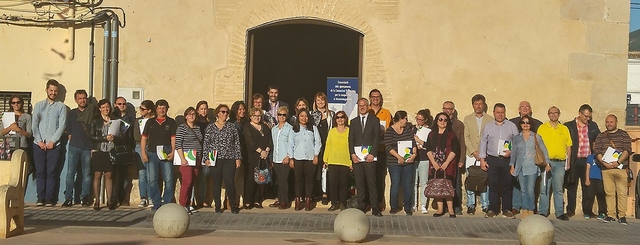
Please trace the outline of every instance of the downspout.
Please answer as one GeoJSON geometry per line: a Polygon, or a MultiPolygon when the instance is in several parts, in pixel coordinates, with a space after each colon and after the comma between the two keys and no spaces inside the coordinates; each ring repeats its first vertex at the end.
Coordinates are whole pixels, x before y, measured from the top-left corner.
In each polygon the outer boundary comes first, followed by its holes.
{"type": "MultiPolygon", "coordinates": [[[[74,60],[75,50],[75,24],[76,23],[72,22],[69,24],[68,31],[68,46],[69,44],[68,51],[68,59],[70,60],[74,60]]],[[[72,4],[70,4],[70,16],[75,19],[76,15],[75,6],[72,4]]]]}
{"type": "Polygon", "coordinates": [[[92,19],[91,26],[91,35],[89,45],[89,82],[88,89],[89,97],[92,97],[94,88],[93,89],[94,83],[94,51],[95,45],[94,41],[95,29],[95,24],[93,20],[92,19]]]}
{"type": "Polygon", "coordinates": [[[102,93],[102,98],[110,98],[109,83],[109,69],[110,47],[110,39],[111,27],[111,23],[109,19],[107,19],[104,24],[104,37],[103,60],[103,70],[102,93]]]}
{"type": "Polygon", "coordinates": [[[118,86],[118,56],[119,48],[118,50],[119,40],[118,36],[119,32],[119,21],[117,15],[114,15],[111,21],[111,41],[110,72],[110,95],[109,100],[114,103],[117,96],[118,90],[117,92],[118,86]]]}

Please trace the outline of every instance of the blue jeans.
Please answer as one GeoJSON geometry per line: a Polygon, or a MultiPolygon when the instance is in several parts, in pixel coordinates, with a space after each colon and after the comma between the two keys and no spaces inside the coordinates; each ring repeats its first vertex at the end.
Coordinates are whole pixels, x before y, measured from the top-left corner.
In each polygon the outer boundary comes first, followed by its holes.
{"type": "Polygon", "coordinates": [[[91,162],[91,150],[86,150],[75,147],[68,145],[67,158],[67,168],[66,183],[65,200],[73,200],[73,193],[75,185],[75,177],[77,173],[78,162],[81,161],[82,177],[82,188],[80,197],[84,199],[89,197],[92,179],[90,166],[91,162]]]}
{"type": "Polygon", "coordinates": [[[413,196],[414,190],[413,182],[415,184],[415,164],[405,164],[401,165],[387,165],[391,181],[390,196],[390,205],[392,210],[399,210],[398,205],[398,198],[400,186],[402,186],[403,192],[403,204],[405,212],[411,212],[413,211],[411,194],[413,196]]]}
{"type": "MultiPolygon", "coordinates": [[[[519,207],[525,210],[529,210],[533,211],[535,208],[535,196],[534,191],[535,185],[537,178],[537,174],[528,175],[524,175],[520,174],[517,178],[520,185],[521,195],[521,200],[518,202],[522,205],[519,207]]],[[[515,200],[515,196],[512,198],[515,200]]],[[[512,207],[515,208],[517,207],[512,207]]]]}
{"type": "Polygon", "coordinates": [[[514,186],[513,188],[512,197],[512,209],[520,210],[521,208],[524,209],[523,205],[523,201],[524,197],[522,196],[524,191],[522,188],[525,188],[521,186],[519,176],[515,177],[513,177],[512,182],[514,186]]]}
{"type": "Polygon", "coordinates": [[[414,204],[418,203],[422,206],[427,206],[429,200],[424,194],[424,190],[425,190],[428,179],[429,162],[430,161],[426,160],[425,161],[421,161],[417,162],[416,175],[416,180],[418,188],[416,188],[416,192],[414,195],[414,202],[412,206],[417,206],[414,204]],[[419,197],[419,203],[418,201],[418,195],[419,197]]]}
{"type": "Polygon", "coordinates": [[[173,168],[172,161],[161,161],[158,157],[155,152],[149,152],[147,153],[149,161],[147,165],[149,176],[148,178],[149,182],[149,194],[152,200],[154,205],[153,209],[159,208],[162,204],[166,204],[171,203],[174,196],[175,186],[173,175],[173,168]],[[164,184],[164,191],[161,199],[161,193],[159,189],[158,182],[159,172],[161,172],[164,184]]]}
{"type": "Polygon", "coordinates": [[[556,216],[560,216],[564,214],[564,198],[563,200],[564,192],[563,185],[565,173],[565,161],[550,161],[551,171],[547,173],[546,187],[541,185],[541,191],[539,201],[539,214],[544,215],[549,215],[550,196],[553,194],[554,207],[556,216]]]}
{"type": "MultiPolygon", "coordinates": [[[[487,185],[486,191],[479,193],[470,190],[466,190],[467,194],[467,207],[471,207],[475,208],[476,206],[476,194],[479,194],[480,198],[480,201],[482,209],[488,208],[489,206],[489,200],[488,195],[489,191],[489,187],[487,185]]],[[[468,174],[468,168],[467,170],[467,176],[468,174]]]]}
{"type": "MultiPolygon", "coordinates": [[[[148,162],[142,162],[141,158],[140,158],[138,162],[138,166],[139,188],[139,194],[141,199],[144,199],[149,197],[149,178],[148,180],[149,172],[147,165],[148,167],[148,162]]],[[[135,151],[137,153],[137,157],[141,156],[141,149],[140,144],[136,144],[135,151]]]]}

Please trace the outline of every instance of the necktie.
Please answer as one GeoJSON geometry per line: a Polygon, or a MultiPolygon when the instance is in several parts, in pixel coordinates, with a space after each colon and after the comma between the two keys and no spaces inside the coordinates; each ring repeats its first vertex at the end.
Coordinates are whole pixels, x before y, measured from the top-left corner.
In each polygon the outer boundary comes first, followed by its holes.
{"type": "Polygon", "coordinates": [[[363,115],[361,118],[362,132],[363,133],[364,133],[365,123],[365,118],[363,115]]]}

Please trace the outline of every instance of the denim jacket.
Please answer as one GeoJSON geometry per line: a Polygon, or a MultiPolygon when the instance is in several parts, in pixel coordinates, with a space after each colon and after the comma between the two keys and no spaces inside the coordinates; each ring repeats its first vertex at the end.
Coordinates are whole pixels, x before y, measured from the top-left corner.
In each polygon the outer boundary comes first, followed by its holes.
{"type": "Polygon", "coordinates": [[[291,157],[289,154],[290,149],[289,138],[293,133],[292,125],[286,122],[280,130],[276,124],[272,129],[272,139],[274,147],[272,151],[272,161],[275,163],[281,163],[284,158],[288,156],[291,157]]]}
{"type": "Polygon", "coordinates": [[[524,175],[531,175],[540,173],[540,169],[535,163],[535,142],[533,137],[536,137],[538,144],[544,155],[547,163],[550,161],[547,149],[541,137],[537,134],[531,131],[529,139],[525,141],[522,132],[517,135],[513,137],[512,147],[510,159],[510,166],[515,166],[514,176],[518,176],[521,172],[523,176],[524,175]]]}
{"type": "Polygon", "coordinates": [[[293,156],[294,159],[299,160],[313,160],[314,156],[319,154],[321,149],[321,140],[317,126],[313,126],[313,132],[309,131],[306,127],[301,127],[299,132],[292,131],[292,132],[289,136],[289,156],[293,156]]]}

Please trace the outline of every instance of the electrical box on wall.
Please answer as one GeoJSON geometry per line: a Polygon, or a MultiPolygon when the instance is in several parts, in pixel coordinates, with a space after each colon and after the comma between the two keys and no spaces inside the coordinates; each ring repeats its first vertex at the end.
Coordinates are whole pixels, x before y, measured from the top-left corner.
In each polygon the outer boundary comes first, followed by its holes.
{"type": "Polygon", "coordinates": [[[134,105],[134,107],[135,107],[139,106],[144,99],[144,89],[142,88],[125,88],[121,87],[119,88],[118,89],[118,96],[120,96],[124,97],[127,101],[128,102],[134,105]]]}

